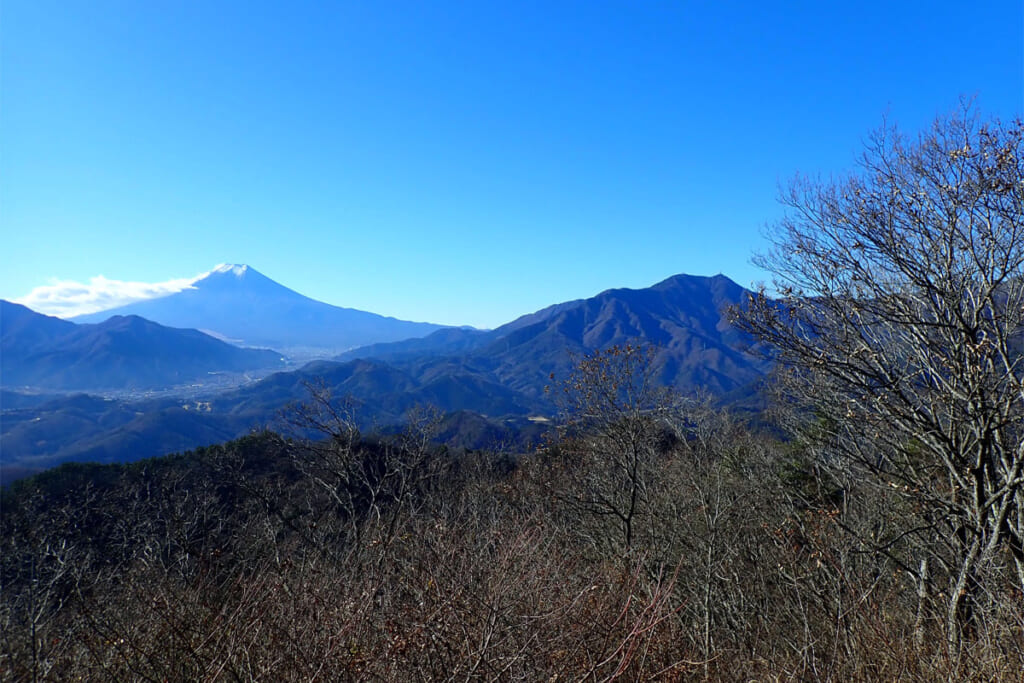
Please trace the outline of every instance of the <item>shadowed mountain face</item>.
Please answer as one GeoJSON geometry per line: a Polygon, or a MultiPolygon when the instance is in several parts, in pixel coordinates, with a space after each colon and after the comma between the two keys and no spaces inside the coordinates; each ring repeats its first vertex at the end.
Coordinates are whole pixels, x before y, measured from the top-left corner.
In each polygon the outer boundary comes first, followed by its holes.
{"type": "Polygon", "coordinates": [[[239,372],[283,366],[280,354],[270,350],[241,349],[194,330],[168,328],[135,316],[117,316],[98,324],[76,324],[37,313],[21,305],[0,300],[0,383],[8,387],[28,386],[38,389],[61,390],[156,389],[201,379],[213,372],[239,372]]]}
{"type": "Polygon", "coordinates": [[[281,285],[245,265],[221,266],[183,291],[160,298],[137,302],[114,309],[75,318],[75,322],[98,322],[114,315],[137,315],[164,325],[198,329],[231,342],[249,346],[271,347],[286,352],[305,351],[315,353],[331,350],[335,352],[372,343],[394,341],[426,335],[442,327],[438,325],[404,321],[358,310],[333,306],[311,299],[281,285]]]}
{"type": "Polygon", "coordinates": [[[357,349],[343,355],[339,359],[374,358],[414,369],[415,374],[428,374],[442,363],[437,358],[442,355],[448,371],[483,374],[490,380],[524,393],[533,400],[543,399],[543,390],[553,372],[557,378],[567,376],[577,357],[585,353],[625,343],[651,344],[660,348],[656,361],[660,381],[686,392],[702,389],[718,395],[736,391],[760,378],[767,369],[767,362],[749,352],[753,340],[729,324],[725,310],[732,306],[744,306],[748,292],[724,276],[706,277],[678,275],[645,289],[610,289],[592,298],[557,304],[520,318],[492,331],[446,330],[418,339],[357,349]]]}
{"type": "Polygon", "coordinates": [[[501,336],[472,355],[477,359],[494,363],[492,371],[499,380],[532,396],[539,396],[550,374],[566,377],[575,361],[573,356],[626,343],[648,344],[660,348],[655,360],[661,382],[687,392],[702,389],[718,395],[734,391],[760,378],[767,368],[764,362],[747,352],[753,341],[729,324],[726,311],[727,307],[745,304],[747,291],[724,276],[708,278],[678,275],[645,290],[613,289],[586,300],[557,305],[513,322],[496,330],[501,336]]]}

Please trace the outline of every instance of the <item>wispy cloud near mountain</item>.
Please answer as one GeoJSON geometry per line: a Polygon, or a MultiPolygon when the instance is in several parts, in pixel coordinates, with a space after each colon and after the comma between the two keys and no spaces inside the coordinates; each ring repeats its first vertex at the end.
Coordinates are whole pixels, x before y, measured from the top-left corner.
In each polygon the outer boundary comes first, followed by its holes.
{"type": "Polygon", "coordinates": [[[49,284],[34,288],[26,296],[13,300],[40,313],[66,318],[105,310],[140,301],[163,297],[192,287],[193,283],[209,275],[210,271],[191,278],[184,278],[152,283],[109,279],[101,275],[93,277],[86,283],[69,280],[52,279],[49,284]]]}

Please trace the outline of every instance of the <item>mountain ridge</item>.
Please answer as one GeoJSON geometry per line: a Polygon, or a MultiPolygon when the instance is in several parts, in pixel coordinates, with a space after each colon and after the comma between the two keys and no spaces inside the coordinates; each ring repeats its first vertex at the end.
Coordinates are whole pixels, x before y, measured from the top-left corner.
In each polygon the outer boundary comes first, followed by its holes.
{"type": "Polygon", "coordinates": [[[464,367],[491,374],[539,399],[551,372],[564,376],[571,370],[572,357],[617,344],[640,342],[654,345],[659,349],[655,359],[662,381],[682,389],[699,385],[715,393],[729,393],[762,376],[768,367],[762,359],[746,350],[754,347],[754,340],[730,325],[724,312],[728,307],[745,305],[748,291],[722,274],[708,277],[679,274],[645,288],[611,288],[590,297],[551,305],[488,331],[436,332],[423,338],[359,348],[334,358],[341,361],[372,357],[404,366],[440,362],[434,357],[457,358],[464,367]]]}
{"type": "Polygon", "coordinates": [[[6,388],[23,387],[45,390],[62,390],[155,389],[200,379],[212,372],[240,372],[284,366],[279,352],[269,350],[241,349],[192,329],[170,328],[137,316],[113,316],[103,322],[94,324],[78,324],[38,313],[22,305],[0,299],[0,381],[6,388]]]}

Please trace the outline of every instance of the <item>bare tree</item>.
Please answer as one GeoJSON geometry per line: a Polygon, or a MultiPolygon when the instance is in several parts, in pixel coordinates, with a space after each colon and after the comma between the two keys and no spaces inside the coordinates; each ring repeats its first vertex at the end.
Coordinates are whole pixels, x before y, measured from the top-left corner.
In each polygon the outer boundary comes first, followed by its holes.
{"type": "Polygon", "coordinates": [[[569,491],[573,503],[591,515],[612,520],[620,529],[622,545],[628,551],[634,544],[638,521],[645,513],[649,496],[649,480],[656,455],[664,448],[664,440],[673,425],[673,392],[655,381],[653,362],[656,348],[633,345],[623,345],[592,353],[580,359],[569,378],[553,390],[553,397],[561,411],[558,448],[560,463],[574,482],[569,491]]]}
{"type": "MultiPolygon", "coordinates": [[[[923,593],[939,576],[947,579],[937,590],[945,603],[946,636],[955,653],[966,630],[976,628],[982,596],[997,589],[986,576],[1008,574],[1024,590],[1024,362],[1020,344],[1024,314],[1024,124],[981,121],[968,103],[956,115],[937,120],[929,130],[911,141],[889,126],[872,136],[854,176],[830,182],[797,178],[782,199],[790,211],[771,234],[774,248],[754,261],[773,274],[774,298],[763,287],[746,310],[733,311],[740,326],[770,344],[785,369],[790,398],[817,414],[816,428],[845,465],[859,467],[912,504],[914,526],[899,531],[925,539],[926,556],[899,568],[916,575],[923,593]],[[1000,572],[1008,562],[1014,571],[1000,572]]],[[[873,539],[875,550],[890,551],[891,539],[873,539]]]]}
{"type": "Polygon", "coordinates": [[[363,437],[357,427],[355,402],[349,398],[337,399],[327,387],[322,382],[307,384],[308,400],[292,405],[281,414],[289,429],[297,438],[290,443],[292,457],[298,469],[330,500],[349,526],[354,539],[359,539],[366,524],[379,524],[388,530],[387,539],[393,537],[399,517],[421,501],[423,495],[439,477],[444,464],[433,444],[442,416],[438,409],[428,406],[414,406],[408,413],[403,431],[393,438],[370,440],[363,437]]]}

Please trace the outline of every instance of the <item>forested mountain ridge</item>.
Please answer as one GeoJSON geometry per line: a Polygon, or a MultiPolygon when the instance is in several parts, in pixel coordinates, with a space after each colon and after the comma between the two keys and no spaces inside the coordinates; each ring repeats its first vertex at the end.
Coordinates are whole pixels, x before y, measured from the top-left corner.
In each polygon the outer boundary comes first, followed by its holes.
{"type": "Polygon", "coordinates": [[[441,366],[451,372],[478,373],[540,401],[551,374],[565,375],[580,354],[618,344],[641,343],[657,347],[658,379],[685,392],[700,388],[719,395],[742,388],[762,377],[769,365],[758,353],[752,353],[753,339],[731,326],[724,312],[732,306],[745,306],[749,292],[723,275],[708,277],[677,275],[644,289],[609,289],[591,298],[560,303],[523,316],[491,331],[444,330],[420,339],[364,347],[342,355],[338,359],[375,358],[406,367],[421,376],[433,376],[441,366]]]}
{"type": "Polygon", "coordinates": [[[242,349],[195,330],[170,328],[136,316],[116,316],[96,324],[78,324],[37,313],[23,306],[0,300],[0,383],[9,388],[28,386],[36,390],[62,390],[155,389],[204,379],[211,372],[231,372],[284,367],[283,358],[275,351],[264,349],[242,349]]]}

